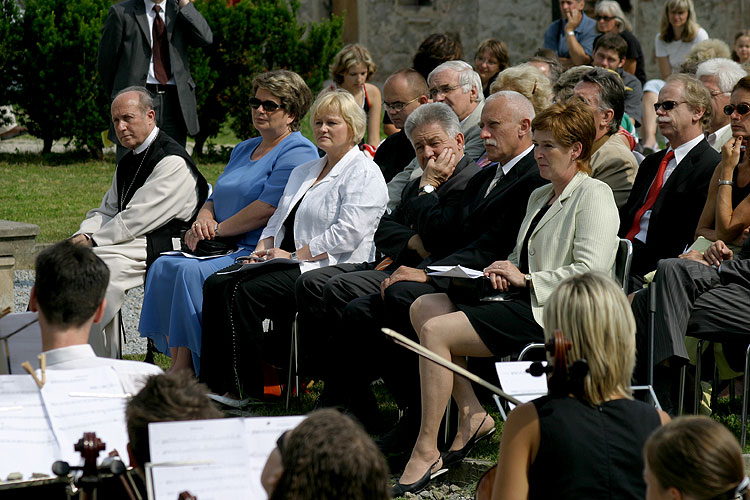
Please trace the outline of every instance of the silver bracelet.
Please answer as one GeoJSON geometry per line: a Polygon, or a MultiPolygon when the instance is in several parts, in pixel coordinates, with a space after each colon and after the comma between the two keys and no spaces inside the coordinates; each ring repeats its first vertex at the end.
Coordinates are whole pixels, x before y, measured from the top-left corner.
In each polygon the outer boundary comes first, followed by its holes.
{"type": "Polygon", "coordinates": [[[214,229],[215,232],[215,236],[219,236],[219,223],[216,223],[214,229]]]}
{"type": "Polygon", "coordinates": [[[733,185],[733,181],[729,180],[718,179],[718,185],[727,185],[731,186],[733,185]]]}

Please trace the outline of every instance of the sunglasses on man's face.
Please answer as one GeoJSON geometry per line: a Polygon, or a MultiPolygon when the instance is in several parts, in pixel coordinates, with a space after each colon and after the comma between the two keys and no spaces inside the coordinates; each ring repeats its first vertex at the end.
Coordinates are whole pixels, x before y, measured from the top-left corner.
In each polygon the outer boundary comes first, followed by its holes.
{"type": "Polygon", "coordinates": [[[666,100],[666,101],[654,103],[654,109],[657,113],[660,107],[661,108],[665,111],[669,111],[673,109],[678,105],[684,103],[684,101],[680,102],[671,100],[666,100]]]}
{"type": "Polygon", "coordinates": [[[250,106],[254,109],[258,109],[261,105],[265,111],[271,113],[282,107],[281,105],[269,100],[262,101],[256,97],[252,97],[249,101],[250,106]]]}
{"type": "Polygon", "coordinates": [[[739,115],[747,115],[750,110],[750,105],[744,103],[740,103],[735,106],[731,104],[726,105],[723,109],[725,115],[731,115],[734,113],[735,109],[739,115]]]}

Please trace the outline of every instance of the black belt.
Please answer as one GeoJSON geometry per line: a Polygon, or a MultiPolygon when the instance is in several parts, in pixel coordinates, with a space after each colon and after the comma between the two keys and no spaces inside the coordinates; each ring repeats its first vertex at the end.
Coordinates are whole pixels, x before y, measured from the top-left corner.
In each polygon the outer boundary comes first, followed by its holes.
{"type": "Polygon", "coordinates": [[[154,93],[159,94],[163,94],[168,92],[172,92],[176,91],[176,85],[170,85],[154,84],[146,83],[146,89],[154,93]]]}

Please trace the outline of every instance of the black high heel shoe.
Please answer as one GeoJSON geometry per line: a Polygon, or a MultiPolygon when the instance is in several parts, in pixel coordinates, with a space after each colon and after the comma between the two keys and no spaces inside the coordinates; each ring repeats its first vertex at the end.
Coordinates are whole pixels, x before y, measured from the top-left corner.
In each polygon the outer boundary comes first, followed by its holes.
{"type": "Polygon", "coordinates": [[[403,496],[407,493],[417,493],[426,487],[431,480],[447,472],[447,468],[443,465],[439,470],[433,473],[432,470],[441,460],[440,456],[428,469],[424,475],[420,479],[413,483],[408,484],[404,484],[397,482],[392,488],[391,496],[395,498],[403,496]]]}
{"type": "Polygon", "coordinates": [[[496,429],[494,427],[489,431],[481,436],[477,436],[489,414],[486,413],[480,425],[465,446],[459,450],[447,451],[442,455],[443,461],[443,467],[449,467],[461,462],[471,451],[474,446],[479,442],[492,436],[496,429]]]}

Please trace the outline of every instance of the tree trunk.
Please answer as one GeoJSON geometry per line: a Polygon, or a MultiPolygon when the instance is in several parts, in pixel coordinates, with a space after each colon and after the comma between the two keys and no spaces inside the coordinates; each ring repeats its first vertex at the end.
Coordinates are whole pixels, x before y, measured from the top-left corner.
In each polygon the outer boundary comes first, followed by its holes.
{"type": "Polygon", "coordinates": [[[42,154],[47,154],[51,153],[51,149],[53,144],[53,139],[49,137],[44,137],[43,140],[43,147],[42,154]]]}
{"type": "Polygon", "coordinates": [[[199,157],[203,155],[203,148],[207,138],[204,134],[199,132],[197,136],[193,137],[195,141],[193,150],[192,155],[195,158],[199,157]]]}

